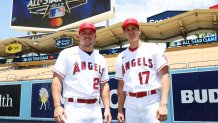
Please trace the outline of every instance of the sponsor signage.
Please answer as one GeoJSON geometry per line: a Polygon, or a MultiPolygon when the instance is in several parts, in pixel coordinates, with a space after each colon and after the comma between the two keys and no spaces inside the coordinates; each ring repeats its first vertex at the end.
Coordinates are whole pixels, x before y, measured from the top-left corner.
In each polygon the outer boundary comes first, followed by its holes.
{"type": "Polygon", "coordinates": [[[68,38],[61,38],[56,40],[55,45],[57,48],[65,48],[73,45],[72,42],[72,38],[70,37],[66,37],[68,38]]]}
{"type": "Polygon", "coordinates": [[[115,49],[110,49],[104,50],[100,50],[99,53],[103,55],[107,54],[108,55],[112,54],[116,54],[120,53],[126,49],[127,48],[117,48],[115,49]]]}
{"type": "Polygon", "coordinates": [[[152,23],[156,23],[169,18],[183,13],[188,11],[166,11],[161,13],[160,13],[147,18],[147,22],[152,23]]]}
{"type": "Polygon", "coordinates": [[[7,45],[5,48],[5,52],[8,53],[13,53],[11,54],[19,52],[22,50],[22,45],[20,44],[9,44],[11,45],[7,45]]]}
{"type": "Polygon", "coordinates": [[[51,93],[51,83],[35,83],[33,84],[32,85],[32,90],[31,107],[31,117],[38,118],[53,118],[54,109],[52,96],[51,93]]]}
{"type": "Polygon", "coordinates": [[[179,41],[167,42],[166,41],[167,48],[173,47],[186,46],[200,44],[209,43],[213,42],[217,42],[218,37],[216,36],[208,36],[210,37],[201,38],[191,39],[179,41]]]}
{"type": "Polygon", "coordinates": [[[35,61],[46,60],[50,60],[57,59],[58,55],[41,55],[43,56],[39,56],[25,57],[21,58],[23,59],[19,58],[17,58],[13,61],[16,62],[22,62],[20,61],[24,62],[35,61]]]}
{"type": "Polygon", "coordinates": [[[15,85],[0,85],[0,116],[16,117],[20,117],[20,108],[21,92],[21,85],[19,84],[15,85]]]}
{"type": "Polygon", "coordinates": [[[13,28],[22,30],[27,31],[56,31],[68,29],[75,28],[79,27],[80,24],[85,21],[94,22],[99,22],[110,18],[115,16],[114,11],[114,0],[13,0],[12,16],[11,23],[11,27],[13,28]]]}
{"type": "Polygon", "coordinates": [[[172,80],[173,110],[173,117],[174,121],[185,121],[183,122],[192,121],[209,121],[211,122],[218,121],[218,90],[218,71],[207,71],[203,72],[194,72],[186,73],[172,74],[172,80]]]}

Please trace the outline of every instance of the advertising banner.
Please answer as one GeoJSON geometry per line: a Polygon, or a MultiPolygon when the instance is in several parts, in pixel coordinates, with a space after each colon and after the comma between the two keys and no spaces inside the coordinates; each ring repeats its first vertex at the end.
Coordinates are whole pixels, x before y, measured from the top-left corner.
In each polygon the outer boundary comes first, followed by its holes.
{"type": "Polygon", "coordinates": [[[156,23],[169,18],[183,13],[188,11],[166,11],[161,13],[160,13],[147,18],[147,22],[152,23],[156,23]]]}
{"type": "Polygon", "coordinates": [[[172,99],[173,105],[173,120],[176,121],[186,121],[184,122],[193,121],[218,121],[218,90],[218,71],[207,71],[203,72],[194,72],[186,73],[172,74],[172,89],[173,101],[172,99]]]}
{"type": "Polygon", "coordinates": [[[55,31],[68,29],[77,27],[83,22],[81,21],[98,22],[114,17],[114,15],[113,0],[13,0],[13,6],[11,22],[11,27],[16,29],[20,29],[26,31],[55,31]]]}
{"type": "Polygon", "coordinates": [[[191,39],[183,40],[179,41],[167,42],[166,43],[167,48],[179,47],[183,46],[187,46],[196,45],[210,43],[217,42],[218,40],[217,41],[217,36],[209,36],[207,37],[201,38],[191,39]]]}
{"type": "Polygon", "coordinates": [[[112,49],[100,50],[99,52],[100,54],[105,55],[118,54],[125,50],[127,48],[114,48],[116,49],[112,49]]]}
{"type": "Polygon", "coordinates": [[[32,90],[31,107],[31,117],[34,118],[53,118],[54,109],[52,96],[51,93],[51,83],[35,83],[33,84],[32,85],[32,90]]]}
{"type": "Polygon", "coordinates": [[[15,117],[20,117],[20,109],[21,93],[21,85],[19,84],[15,84],[17,85],[0,85],[0,116],[15,117]]]}
{"type": "Polygon", "coordinates": [[[57,48],[65,48],[73,45],[72,40],[72,38],[70,37],[64,37],[66,38],[61,38],[56,40],[55,45],[57,48]]]}
{"type": "Polygon", "coordinates": [[[16,53],[21,51],[22,49],[22,45],[20,44],[9,44],[11,45],[7,45],[5,48],[5,52],[8,53],[16,53]]]}

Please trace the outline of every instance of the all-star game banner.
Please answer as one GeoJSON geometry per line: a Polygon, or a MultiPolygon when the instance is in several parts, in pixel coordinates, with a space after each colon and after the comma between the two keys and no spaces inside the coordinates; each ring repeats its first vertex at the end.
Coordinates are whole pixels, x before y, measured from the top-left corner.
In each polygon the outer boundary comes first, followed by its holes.
{"type": "MultiPolygon", "coordinates": [[[[24,30],[28,29],[28,28],[33,30],[38,28],[39,29],[61,29],[59,30],[68,29],[74,27],[78,27],[78,25],[82,23],[76,23],[82,20],[88,19],[92,19],[86,21],[97,22],[102,21],[102,19],[105,20],[112,17],[107,16],[103,15],[108,13],[109,12],[111,16],[113,7],[111,0],[13,0],[13,6],[11,22],[11,27],[17,29],[15,28],[20,28],[24,30]]],[[[113,15],[114,17],[114,12],[113,15]]]]}

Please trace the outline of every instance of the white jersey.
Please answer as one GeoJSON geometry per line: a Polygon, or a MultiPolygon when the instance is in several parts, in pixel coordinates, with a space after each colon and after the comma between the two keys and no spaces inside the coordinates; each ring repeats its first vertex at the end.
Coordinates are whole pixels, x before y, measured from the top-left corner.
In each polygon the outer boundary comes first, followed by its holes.
{"type": "Polygon", "coordinates": [[[55,65],[52,70],[60,75],[64,78],[63,81],[63,97],[67,98],[76,97],[82,97],[86,98],[91,97],[100,97],[100,85],[99,83],[107,82],[109,79],[108,72],[106,67],[106,63],[104,58],[102,55],[101,56],[97,50],[94,50],[91,55],[89,55],[77,46],[69,48],[65,49],[60,53],[55,65]]]}
{"type": "Polygon", "coordinates": [[[158,45],[151,43],[141,43],[143,44],[134,51],[130,51],[129,48],[128,48],[119,54],[117,58],[115,79],[124,80],[124,91],[131,92],[137,92],[146,91],[154,89],[157,89],[161,87],[161,81],[159,76],[158,75],[158,71],[163,67],[168,64],[166,56],[165,56],[163,51],[158,45]]]}

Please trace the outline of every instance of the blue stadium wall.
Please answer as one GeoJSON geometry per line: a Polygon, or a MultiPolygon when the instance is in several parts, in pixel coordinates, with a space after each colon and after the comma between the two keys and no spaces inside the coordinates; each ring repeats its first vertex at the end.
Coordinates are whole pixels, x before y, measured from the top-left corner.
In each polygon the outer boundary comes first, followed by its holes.
{"type": "MultiPolygon", "coordinates": [[[[201,123],[218,122],[218,67],[208,67],[206,68],[199,68],[178,70],[174,70],[170,71],[171,77],[171,88],[169,98],[169,102],[168,107],[169,115],[167,123],[201,123]]],[[[33,81],[11,82],[0,82],[0,123],[38,123],[40,122],[53,123],[53,106],[51,92],[51,80],[31,80],[33,81]]],[[[110,74],[111,101],[111,109],[113,120],[113,122],[118,122],[116,121],[117,109],[117,94],[116,90],[117,86],[117,82],[114,78],[114,74],[110,74]]]]}

